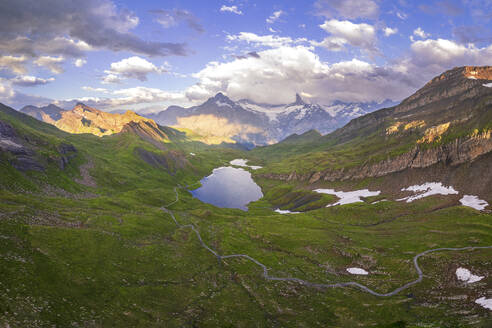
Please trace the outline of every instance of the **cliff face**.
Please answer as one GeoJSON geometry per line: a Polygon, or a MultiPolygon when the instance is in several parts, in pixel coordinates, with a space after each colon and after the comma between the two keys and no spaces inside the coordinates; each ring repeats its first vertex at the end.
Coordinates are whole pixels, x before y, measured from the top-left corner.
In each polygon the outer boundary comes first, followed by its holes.
{"type": "Polygon", "coordinates": [[[369,177],[378,177],[412,168],[426,168],[438,163],[445,163],[446,165],[455,166],[475,160],[479,156],[486,154],[492,151],[492,145],[491,132],[490,130],[478,135],[455,139],[454,142],[432,148],[423,149],[419,146],[414,147],[411,151],[395,157],[387,159],[377,163],[367,164],[360,166],[347,169],[331,170],[330,169],[318,172],[314,172],[307,174],[297,174],[295,171],[290,174],[264,174],[266,178],[277,179],[287,181],[309,181],[309,183],[314,183],[320,181],[340,181],[354,179],[361,179],[369,177]]]}

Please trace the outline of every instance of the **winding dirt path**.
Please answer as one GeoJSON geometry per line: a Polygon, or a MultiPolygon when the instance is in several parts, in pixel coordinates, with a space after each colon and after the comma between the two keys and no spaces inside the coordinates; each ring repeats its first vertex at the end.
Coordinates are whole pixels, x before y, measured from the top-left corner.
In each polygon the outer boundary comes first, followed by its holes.
{"type": "Polygon", "coordinates": [[[434,252],[449,251],[478,250],[476,249],[492,249],[492,246],[472,246],[457,248],[447,248],[449,247],[430,249],[422,252],[414,256],[413,263],[418,276],[418,278],[399,287],[387,293],[380,293],[373,290],[366,286],[354,281],[334,283],[316,283],[293,277],[279,277],[273,276],[268,273],[268,268],[264,264],[252,257],[246,254],[239,254],[221,255],[207,245],[203,240],[197,228],[192,224],[183,225],[178,222],[172,211],[166,208],[180,201],[177,190],[175,186],[174,191],[177,199],[161,208],[165,212],[170,215],[178,228],[189,228],[195,233],[201,246],[211,253],[217,258],[219,262],[224,259],[237,258],[245,258],[262,268],[264,279],[271,281],[286,281],[295,282],[309,287],[326,288],[355,287],[375,296],[382,297],[388,297],[393,296],[406,289],[422,281],[424,275],[422,270],[418,263],[419,258],[426,255],[434,252]]]}

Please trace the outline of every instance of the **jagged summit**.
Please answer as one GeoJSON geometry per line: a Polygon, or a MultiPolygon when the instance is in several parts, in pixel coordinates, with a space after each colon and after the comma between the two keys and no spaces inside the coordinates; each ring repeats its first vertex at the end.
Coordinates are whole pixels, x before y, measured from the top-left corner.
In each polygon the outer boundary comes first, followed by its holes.
{"type": "Polygon", "coordinates": [[[306,104],[302,98],[299,93],[296,93],[296,98],[295,102],[291,104],[292,106],[297,105],[304,105],[306,104]]]}

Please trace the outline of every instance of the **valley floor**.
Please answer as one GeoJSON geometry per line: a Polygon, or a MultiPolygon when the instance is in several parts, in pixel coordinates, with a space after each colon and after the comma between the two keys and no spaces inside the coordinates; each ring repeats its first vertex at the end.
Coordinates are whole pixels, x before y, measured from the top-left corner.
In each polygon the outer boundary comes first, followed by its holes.
{"type": "Polygon", "coordinates": [[[350,327],[361,326],[394,327],[486,327],[491,324],[490,310],[474,302],[481,298],[490,299],[492,295],[492,250],[479,247],[492,245],[492,215],[461,206],[443,206],[449,202],[446,196],[431,196],[412,203],[388,201],[372,204],[368,202],[321,208],[294,215],[274,213],[272,190],[276,182],[260,180],[266,197],[251,204],[248,212],[232,209],[220,209],[194,199],[188,192],[175,187],[180,181],[157,188],[134,189],[112,196],[70,198],[1,191],[0,260],[0,325],[14,327],[78,326],[83,327],[119,326],[172,327],[271,327],[350,327]],[[420,277],[413,260],[424,252],[417,262],[423,272],[422,281],[389,297],[375,296],[350,283],[349,288],[329,288],[303,283],[299,280],[325,284],[356,282],[378,293],[389,293],[420,277]],[[458,267],[466,268],[483,279],[472,284],[458,280],[455,273],[458,267]],[[369,275],[353,275],[347,272],[348,267],[364,268],[369,275]],[[425,252],[432,249],[474,247],[457,251],[425,252]],[[264,277],[290,277],[288,282],[264,277]],[[245,254],[241,258],[217,254],[245,254]]]}

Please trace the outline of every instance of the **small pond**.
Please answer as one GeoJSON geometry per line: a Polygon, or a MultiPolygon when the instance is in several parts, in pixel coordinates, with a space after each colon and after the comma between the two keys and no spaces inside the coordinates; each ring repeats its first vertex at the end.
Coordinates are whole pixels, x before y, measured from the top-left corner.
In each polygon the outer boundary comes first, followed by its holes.
{"type": "Polygon", "coordinates": [[[229,208],[236,208],[247,211],[247,204],[253,201],[260,199],[263,195],[260,187],[253,180],[250,172],[240,168],[226,167],[220,167],[213,170],[212,174],[201,180],[202,187],[191,191],[192,195],[205,203],[209,203],[218,207],[229,208]]]}

